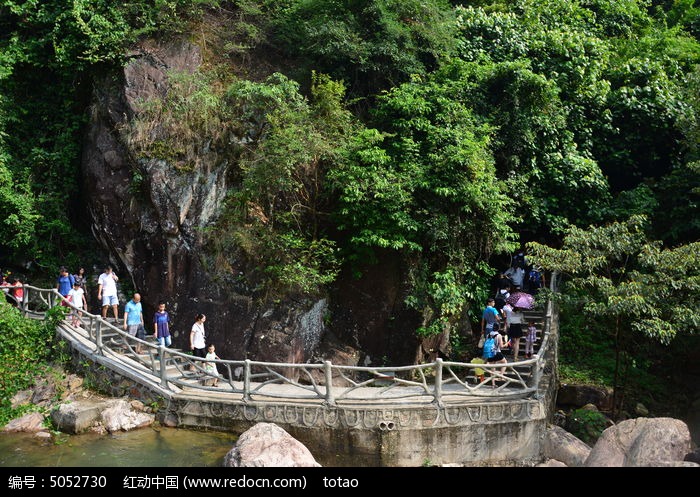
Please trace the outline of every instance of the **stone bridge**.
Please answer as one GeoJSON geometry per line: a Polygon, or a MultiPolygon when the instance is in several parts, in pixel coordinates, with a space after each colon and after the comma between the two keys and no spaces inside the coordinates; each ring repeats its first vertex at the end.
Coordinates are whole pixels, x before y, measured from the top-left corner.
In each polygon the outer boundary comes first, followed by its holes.
{"type": "MultiPolygon", "coordinates": [[[[66,344],[74,365],[96,388],[113,396],[128,396],[159,407],[159,421],[172,426],[241,432],[258,422],[270,422],[280,425],[316,453],[337,454],[338,460],[358,466],[417,466],[424,464],[462,463],[472,465],[527,465],[541,461],[547,423],[553,413],[557,379],[558,314],[551,301],[542,308],[525,314],[538,324],[537,352],[532,359],[493,365],[443,361],[400,367],[359,367],[335,365],[327,361],[316,364],[269,363],[246,360],[215,360],[220,376],[217,387],[203,360],[175,349],[160,347],[150,339],[138,340],[102,317],[83,312],[81,326],[73,327],[68,319],[57,326],[57,338],[66,344]],[[137,343],[142,353],[136,353],[137,343]]],[[[48,309],[61,303],[62,298],[55,290],[24,286],[24,301],[19,304],[25,316],[42,319],[48,309]]]]}

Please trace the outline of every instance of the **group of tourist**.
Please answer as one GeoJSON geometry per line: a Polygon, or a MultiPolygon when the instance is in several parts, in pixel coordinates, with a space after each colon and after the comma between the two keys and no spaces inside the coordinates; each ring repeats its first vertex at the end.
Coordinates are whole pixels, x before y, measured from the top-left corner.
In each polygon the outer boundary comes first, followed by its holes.
{"type": "MultiPolygon", "coordinates": [[[[86,283],[85,270],[81,267],[76,275],[71,275],[66,267],[61,267],[57,281],[57,290],[65,298],[64,302],[70,302],[74,308],[71,323],[74,327],[80,326],[80,319],[83,310],[88,310],[84,287],[86,283]]],[[[213,360],[220,359],[216,354],[214,344],[206,345],[206,337],[204,327],[206,316],[202,314],[198,314],[192,327],[189,341],[191,350],[194,355],[207,361],[204,367],[207,372],[214,376],[214,386],[218,386],[218,371],[213,360]]],[[[111,266],[107,265],[98,279],[97,297],[101,304],[102,319],[107,319],[108,312],[111,307],[115,323],[119,323],[118,310],[119,304],[117,286],[119,279],[111,266]]],[[[144,340],[146,336],[146,332],[140,293],[135,293],[124,308],[122,325],[124,330],[134,337],[144,340]]],[[[170,318],[166,308],[166,302],[160,301],[153,319],[153,336],[159,344],[169,348],[172,344],[172,338],[169,327],[170,318]]],[[[137,342],[134,350],[138,354],[142,354],[142,344],[137,342]]]]}
{"type": "MultiPolygon", "coordinates": [[[[510,267],[500,274],[496,283],[495,296],[488,298],[481,320],[481,334],[479,345],[483,350],[483,358],[489,363],[507,363],[504,352],[508,347],[513,353],[513,360],[517,363],[520,352],[520,339],[525,337],[525,352],[523,356],[527,359],[532,358],[537,337],[537,329],[534,321],[530,320],[526,323],[524,312],[525,308],[520,307],[510,302],[511,289],[514,295],[525,292],[534,295],[544,286],[544,274],[540,268],[529,264],[523,249],[512,255],[510,267]],[[527,323],[527,330],[523,329],[527,323]]],[[[500,372],[505,374],[505,366],[500,372]]]]}

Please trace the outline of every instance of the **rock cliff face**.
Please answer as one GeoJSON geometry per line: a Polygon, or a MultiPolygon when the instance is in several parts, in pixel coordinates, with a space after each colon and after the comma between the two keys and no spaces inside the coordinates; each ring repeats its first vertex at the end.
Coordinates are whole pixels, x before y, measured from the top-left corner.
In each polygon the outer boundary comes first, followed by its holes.
{"type": "MultiPolygon", "coordinates": [[[[151,97],[164,95],[170,88],[169,79],[173,73],[193,73],[202,63],[200,48],[186,41],[159,43],[144,40],[133,52],[122,72],[96,82],[83,154],[84,192],[93,233],[124,280],[125,271],[143,298],[145,319],[148,324],[159,299],[165,301],[173,322],[174,346],[188,348],[188,335],[197,313],[207,314],[207,341],[215,343],[221,358],[305,362],[325,357],[340,363],[355,363],[366,356],[358,350],[366,347],[374,365],[385,355],[406,363],[414,358],[416,342],[409,339],[415,326],[407,326],[402,339],[394,332],[394,343],[390,341],[388,322],[404,325],[415,319],[414,315],[401,310],[401,277],[392,266],[359,282],[347,277],[332,294],[332,300],[299,298],[270,302],[253,297],[251,275],[254,271],[243,257],[230,278],[213,277],[208,271],[215,262],[208,258],[204,233],[216,219],[224,202],[236,165],[230,150],[198,136],[188,147],[196,150],[197,166],[184,170],[166,159],[143,156],[136,152],[125,130],[151,97]],[[328,322],[334,328],[329,335],[328,322]]],[[[164,132],[156,127],[151,133],[164,132]]]]}

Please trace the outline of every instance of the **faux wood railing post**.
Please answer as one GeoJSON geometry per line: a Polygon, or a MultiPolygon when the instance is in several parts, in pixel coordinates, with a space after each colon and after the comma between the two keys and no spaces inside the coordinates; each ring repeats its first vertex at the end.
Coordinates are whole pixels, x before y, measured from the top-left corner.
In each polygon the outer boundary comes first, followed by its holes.
{"type": "Polygon", "coordinates": [[[326,387],[326,395],[325,399],[327,404],[330,406],[335,404],[335,402],[332,390],[332,363],[327,360],[323,362],[324,366],[324,370],[326,387]]]}
{"type": "Polygon", "coordinates": [[[23,294],[23,299],[21,303],[19,303],[19,306],[21,310],[23,317],[27,318],[28,314],[27,310],[29,299],[29,294],[30,290],[29,288],[25,288],[23,294]]]}
{"type": "Polygon", "coordinates": [[[540,396],[539,387],[543,369],[544,369],[544,358],[539,353],[538,356],[537,361],[532,365],[533,369],[533,387],[535,388],[535,392],[534,397],[539,400],[540,396]]]}
{"type": "Polygon", "coordinates": [[[168,388],[167,381],[166,367],[165,346],[165,338],[159,345],[160,372],[161,385],[165,388],[168,388]]]}
{"type": "Polygon", "coordinates": [[[93,315],[89,313],[86,313],[86,314],[88,318],[88,325],[87,329],[88,331],[88,335],[91,340],[95,339],[96,335],[95,326],[95,319],[93,315]]]}
{"type": "Polygon", "coordinates": [[[250,360],[247,358],[244,362],[244,385],[243,400],[247,402],[251,400],[250,394],[251,372],[251,367],[250,360]]]}
{"type": "Polygon", "coordinates": [[[98,318],[96,323],[95,332],[95,340],[97,353],[102,356],[102,319],[98,318]]]}
{"type": "Polygon", "coordinates": [[[437,358],[435,363],[436,367],[435,374],[435,383],[434,388],[435,402],[440,406],[442,406],[442,391],[443,369],[443,361],[441,358],[437,358]]]}

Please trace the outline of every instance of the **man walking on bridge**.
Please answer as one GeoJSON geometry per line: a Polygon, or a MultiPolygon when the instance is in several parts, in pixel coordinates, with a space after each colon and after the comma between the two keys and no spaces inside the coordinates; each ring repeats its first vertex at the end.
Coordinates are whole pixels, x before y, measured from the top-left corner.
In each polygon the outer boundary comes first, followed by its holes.
{"type": "Polygon", "coordinates": [[[497,325],[501,322],[501,318],[499,312],[495,308],[495,298],[489,298],[486,303],[486,307],[483,312],[481,322],[481,330],[483,338],[487,338],[490,332],[494,331],[494,329],[498,329],[497,325]]]}
{"type": "MultiPolygon", "coordinates": [[[[144,323],[142,311],[141,297],[139,293],[134,293],[133,297],[126,305],[124,311],[124,328],[130,335],[142,339],[146,336],[137,336],[140,327],[144,327],[144,323]]],[[[136,354],[141,354],[141,343],[136,343],[135,350],[136,354]]]]}
{"type": "Polygon", "coordinates": [[[102,302],[102,318],[106,320],[108,308],[111,304],[113,311],[115,321],[118,323],[118,303],[116,282],[120,279],[114,273],[111,266],[107,265],[98,280],[98,297],[102,302]]]}

